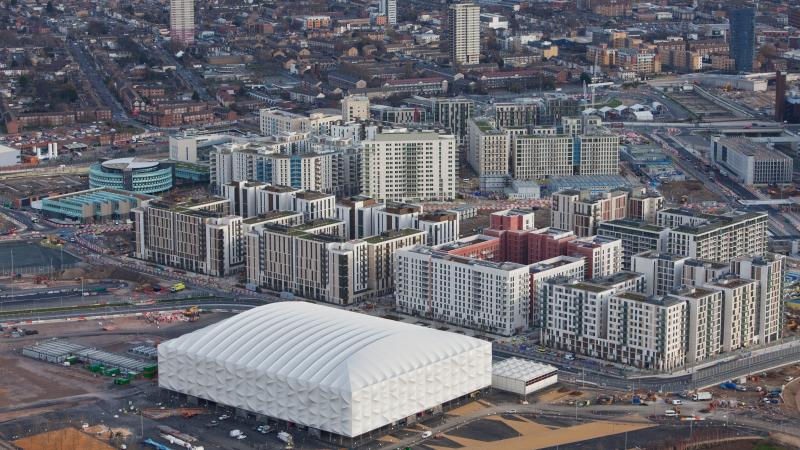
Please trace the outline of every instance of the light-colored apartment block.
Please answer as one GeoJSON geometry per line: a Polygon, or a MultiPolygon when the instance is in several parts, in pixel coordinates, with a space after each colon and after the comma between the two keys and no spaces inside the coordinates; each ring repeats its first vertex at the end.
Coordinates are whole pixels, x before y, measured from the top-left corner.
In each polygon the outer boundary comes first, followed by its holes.
{"type": "Polygon", "coordinates": [[[480,6],[473,3],[455,3],[449,5],[447,20],[447,33],[449,40],[451,62],[453,66],[478,64],[480,59],[480,6]]]}
{"type": "Polygon", "coordinates": [[[455,183],[456,147],[455,138],[451,135],[443,135],[433,132],[385,132],[375,135],[373,139],[363,141],[363,194],[379,200],[390,201],[435,201],[455,199],[455,183]]]}
{"type": "Polygon", "coordinates": [[[395,279],[396,287],[395,292],[396,304],[399,311],[409,314],[416,314],[433,319],[483,331],[508,336],[527,328],[529,315],[530,287],[530,278],[527,266],[513,263],[496,263],[452,255],[421,246],[396,252],[395,279]]]}

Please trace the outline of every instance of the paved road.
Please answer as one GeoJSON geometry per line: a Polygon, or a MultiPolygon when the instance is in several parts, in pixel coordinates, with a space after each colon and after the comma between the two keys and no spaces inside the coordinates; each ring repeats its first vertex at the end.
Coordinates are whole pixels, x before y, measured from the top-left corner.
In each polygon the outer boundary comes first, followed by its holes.
{"type": "Polygon", "coordinates": [[[160,47],[156,47],[156,51],[165,63],[166,64],[174,65],[178,74],[198,95],[201,100],[209,102],[214,100],[208,92],[205,86],[205,84],[198,79],[193,72],[185,68],[181,62],[177,60],[172,54],[160,47]]]}
{"type": "Polygon", "coordinates": [[[679,392],[707,387],[740,377],[800,362],[800,341],[796,340],[773,346],[739,354],[710,366],[695,369],[691,368],[682,373],[649,376],[632,371],[626,372],[589,361],[583,360],[570,361],[536,352],[519,353],[508,348],[495,345],[493,351],[494,356],[505,357],[514,356],[538,361],[556,366],[562,379],[577,382],[587,382],[592,385],[624,390],[645,389],[660,392],[679,392]]]}
{"type": "Polygon", "coordinates": [[[111,92],[105,84],[102,77],[98,71],[93,60],[87,53],[83,46],[78,42],[72,40],[67,47],[80,66],[95,91],[105,104],[112,109],[112,114],[114,119],[121,122],[128,122],[130,119],[121,104],[111,92]]]}

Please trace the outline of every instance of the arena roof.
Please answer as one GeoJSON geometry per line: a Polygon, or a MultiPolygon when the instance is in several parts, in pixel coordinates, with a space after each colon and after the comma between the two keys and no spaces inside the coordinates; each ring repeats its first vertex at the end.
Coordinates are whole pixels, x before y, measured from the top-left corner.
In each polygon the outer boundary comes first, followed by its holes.
{"type": "Polygon", "coordinates": [[[158,166],[159,162],[154,160],[132,157],[127,157],[125,158],[120,158],[106,161],[102,163],[102,166],[109,169],[124,170],[135,170],[156,167],[158,166]]]}
{"type": "Polygon", "coordinates": [[[347,436],[356,436],[482,388],[491,384],[491,345],[487,342],[470,337],[305,302],[283,302],[257,307],[215,324],[161,344],[159,348],[159,384],[165,388],[347,436]]]}

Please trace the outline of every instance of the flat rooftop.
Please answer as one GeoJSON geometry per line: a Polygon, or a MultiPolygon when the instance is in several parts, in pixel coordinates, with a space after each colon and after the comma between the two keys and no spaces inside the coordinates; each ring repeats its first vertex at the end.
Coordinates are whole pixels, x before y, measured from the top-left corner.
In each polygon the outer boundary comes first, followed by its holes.
{"type": "Polygon", "coordinates": [[[296,197],[302,199],[311,201],[316,200],[322,199],[330,197],[335,197],[331,194],[328,194],[316,191],[304,191],[296,193],[296,197]]]}
{"type": "Polygon", "coordinates": [[[364,241],[371,244],[375,244],[384,242],[403,237],[424,233],[425,232],[420,230],[414,229],[401,229],[397,230],[392,230],[386,231],[380,234],[364,238],[364,241]]]}
{"type": "Polygon", "coordinates": [[[429,255],[434,258],[463,264],[473,266],[480,266],[499,270],[508,271],[526,268],[527,266],[511,262],[495,262],[460,256],[453,255],[440,250],[436,250],[426,246],[415,246],[408,251],[424,255],[429,255]]]}
{"type": "Polygon", "coordinates": [[[434,140],[436,141],[441,140],[449,139],[453,138],[453,135],[446,135],[440,134],[434,131],[413,131],[409,132],[402,132],[386,133],[386,132],[375,135],[373,142],[407,141],[434,140]]]}
{"type": "Polygon", "coordinates": [[[639,221],[628,219],[620,219],[616,220],[606,221],[600,223],[599,227],[603,228],[605,224],[607,226],[622,227],[646,231],[656,232],[660,232],[665,230],[665,228],[643,221],[639,221]]]}
{"type": "Polygon", "coordinates": [[[243,223],[251,225],[261,223],[293,216],[302,217],[303,214],[292,211],[272,211],[253,217],[243,220],[243,223]]]}
{"type": "Polygon", "coordinates": [[[719,139],[719,144],[723,145],[729,149],[754,158],[759,159],[776,160],[791,161],[792,159],[788,156],[763,143],[755,142],[749,139],[738,137],[728,138],[719,139]]]}
{"type": "Polygon", "coordinates": [[[532,273],[538,273],[558,268],[567,265],[582,261],[584,258],[567,256],[558,256],[556,257],[541,261],[530,265],[528,270],[532,273]]]}

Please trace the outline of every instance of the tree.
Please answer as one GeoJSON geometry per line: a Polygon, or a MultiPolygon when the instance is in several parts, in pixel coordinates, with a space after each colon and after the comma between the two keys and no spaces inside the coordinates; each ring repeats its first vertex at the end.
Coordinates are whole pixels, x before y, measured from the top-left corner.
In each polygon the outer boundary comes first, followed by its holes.
{"type": "Polygon", "coordinates": [[[583,83],[590,84],[592,83],[592,77],[588,72],[584,72],[580,74],[579,80],[582,85],[583,83]]]}
{"type": "Polygon", "coordinates": [[[99,21],[93,20],[88,23],[87,28],[87,33],[92,36],[97,36],[104,35],[108,33],[108,29],[106,25],[99,21]]]}
{"type": "Polygon", "coordinates": [[[46,5],[46,11],[48,14],[52,14],[54,12],[54,8],[52,2],[53,1],[48,1],[46,5]]]}
{"type": "Polygon", "coordinates": [[[21,75],[18,79],[19,87],[23,90],[27,89],[27,88],[30,84],[30,78],[26,75],[21,75]]]}
{"type": "Polygon", "coordinates": [[[198,92],[196,91],[194,91],[192,95],[192,100],[196,102],[200,100],[200,97],[198,92]]]}

